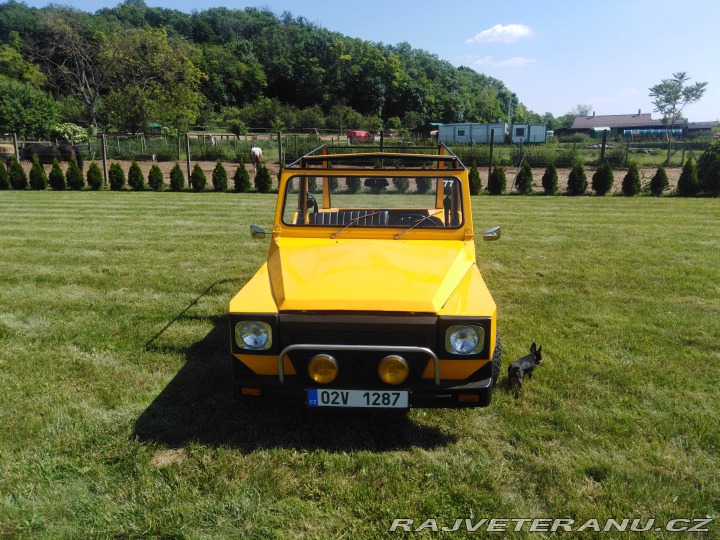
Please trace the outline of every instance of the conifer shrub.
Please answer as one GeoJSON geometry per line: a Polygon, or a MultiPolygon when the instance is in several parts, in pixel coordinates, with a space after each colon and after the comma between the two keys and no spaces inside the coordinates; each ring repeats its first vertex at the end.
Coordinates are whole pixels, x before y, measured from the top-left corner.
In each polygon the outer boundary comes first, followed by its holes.
{"type": "Polygon", "coordinates": [[[700,192],[704,192],[714,196],[720,195],[720,141],[716,141],[707,146],[705,151],[698,160],[697,164],[698,186],[700,192]]]}
{"type": "Polygon", "coordinates": [[[33,154],[32,165],[29,177],[29,185],[32,190],[46,190],[48,183],[48,179],[43,167],[39,162],[37,154],[33,154]]]}
{"type": "Polygon", "coordinates": [[[693,197],[697,195],[699,186],[696,161],[691,157],[689,157],[684,165],[678,181],[677,190],[677,195],[684,197],[693,197]]]}
{"type": "Polygon", "coordinates": [[[66,181],[69,188],[73,190],[81,190],[85,186],[85,182],[81,171],[76,160],[73,158],[70,163],[66,172],[66,181]]]}
{"type": "Polygon", "coordinates": [[[164,179],[163,174],[161,170],[157,164],[153,164],[149,172],[148,177],[148,184],[151,189],[155,191],[161,191],[164,186],[164,179]]]}
{"type": "Polygon", "coordinates": [[[5,163],[0,159],[0,190],[9,190],[11,187],[10,182],[10,178],[5,163]]]}
{"type": "Polygon", "coordinates": [[[593,191],[599,196],[604,196],[611,190],[614,183],[614,174],[610,165],[606,160],[596,171],[593,175],[591,185],[593,191]]]}
{"type": "Polygon", "coordinates": [[[568,178],[567,194],[575,196],[582,195],[587,191],[587,177],[585,171],[583,161],[576,161],[572,168],[568,178]]]}
{"type": "Polygon", "coordinates": [[[506,181],[506,176],[504,171],[500,166],[495,166],[492,171],[489,177],[488,182],[487,191],[492,195],[499,195],[503,193],[506,189],[507,182],[506,181]]]}
{"type": "Polygon", "coordinates": [[[661,196],[663,192],[667,189],[669,185],[669,181],[665,170],[663,166],[659,166],[655,174],[652,178],[650,182],[650,193],[654,196],[661,196]]]}
{"type": "Polygon", "coordinates": [[[63,172],[57,159],[54,159],[49,176],[49,184],[52,189],[60,191],[66,189],[66,182],[65,175],[63,172]]]}
{"type": "Polygon", "coordinates": [[[272,186],[272,182],[271,177],[267,168],[265,165],[260,165],[256,174],[254,181],[255,186],[256,190],[260,193],[268,193],[272,186]]]}
{"type": "Polygon", "coordinates": [[[97,163],[93,161],[90,165],[87,172],[86,177],[87,183],[91,190],[96,191],[101,189],[103,181],[103,175],[97,163]]]}
{"type": "Polygon", "coordinates": [[[223,192],[227,191],[228,181],[227,171],[226,170],[220,161],[217,161],[212,174],[212,182],[214,191],[219,192],[223,192]]]}
{"type": "Polygon", "coordinates": [[[555,195],[558,190],[558,177],[557,170],[554,163],[549,163],[547,166],[542,178],[542,184],[545,195],[555,195]]]}
{"type": "MultiPolygon", "coordinates": [[[[475,160],[473,160],[472,166],[469,172],[469,181],[470,195],[479,195],[481,188],[482,188],[480,176],[475,160]]],[[[429,189],[429,178],[428,181],[428,188],[422,193],[426,193],[429,189]]]]}
{"type": "Polygon", "coordinates": [[[353,194],[358,193],[360,189],[360,179],[356,177],[348,177],[346,180],[346,188],[348,193],[353,194]]]}
{"type": "Polygon", "coordinates": [[[28,186],[28,179],[26,174],[24,170],[16,158],[14,156],[9,172],[9,176],[11,185],[14,190],[25,190],[28,186]]]}
{"type": "Polygon", "coordinates": [[[408,178],[404,177],[396,177],[392,179],[393,185],[398,193],[406,193],[409,188],[409,182],[408,178]]]}
{"type": "MultiPolygon", "coordinates": [[[[317,181],[316,177],[309,177],[308,180],[308,191],[311,193],[317,193],[318,191],[317,181]]],[[[279,179],[278,177],[278,181],[279,183],[279,179]]]]}
{"type": "Polygon", "coordinates": [[[421,177],[416,179],[416,187],[417,193],[421,194],[425,194],[429,192],[431,188],[431,178],[421,177]]]}
{"type": "Polygon", "coordinates": [[[114,191],[118,191],[122,190],[125,184],[126,180],[125,174],[120,164],[116,163],[111,163],[108,173],[110,189],[114,191]]]}
{"type": "Polygon", "coordinates": [[[199,164],[196,163],[193,168],[190,178],[190,185],[194,192],[200,192],[204,190],[207,182],[206,177],[204,173],[199,164]]]}
{"type": "Polygon", "coordinates": [[[145,189],[145,179],[143,174],[138,164],[133,160],[131,164],[129,169],[127,178],[128,184],[133,190],[137,191],[141,191],[145,189]]]}
{"type": "Polygon", "coordinates": [[[330,177],[329,180],[329,188],[331,193],[337,192],[338,188],[338,181],[337,177],[330,177]]]}
{"type": "Polygon", "coordinates": [[[184,174],[179,164],[177,162],[171,170],[170,175],[170,187],[171,191],[180,191],[184,188],[185,184],[185,179],[184,174]]]}
{"type": "Polygon", "coordinates": [[[526,195],[532,194],[533,188],[533,180],[532,169],[529,162],[525,160],[517,176],[516,181],[516,188],[519,193],[526,195]]]}
{"type": "Polygon", "coordinates": [[[638,167],[636,163],[631,163],[627,173],[623,179],[622,185],[621,187],[623,194],[629,197],[639,194],[642,189],[638,167]]]}
{"type": "Polygon", "coordinates": [[[234,182],[234,191],[241,193],[246,193],[250,191],[251,185],[250,180],[250,176],[247,170],[243,161],[241,161],[237,168],[233,178],[234,182]]]}

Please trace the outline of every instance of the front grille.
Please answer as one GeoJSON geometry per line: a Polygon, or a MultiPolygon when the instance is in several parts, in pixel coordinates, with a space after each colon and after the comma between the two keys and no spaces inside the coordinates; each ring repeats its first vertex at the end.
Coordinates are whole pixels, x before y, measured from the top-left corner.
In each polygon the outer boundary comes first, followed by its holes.
{"type": "MultiPolygon", "coordinates": [[[[435,351],[437,317],[432,316],[354,315],[280,314],[279,335],[282,348],[293,344],[367,345],[408,346],[425,347],[435,351]]],[[[378,364],[388,353],[360,351],[330,351],[331,355],[339,362],[339,377],[329,386],[374,388],[384,386],[377,373],[378,364]]],[[[312,357],[325,351],[320,347],[316,350],[292,352],[290,359],[298,375],[313,384],[307,373],[307,366],[312,357]]],[[[400,355],[408,362],[410,373],[407,383],[420,378],[430,360],[426,355],[413,353],[400,355]]]]}

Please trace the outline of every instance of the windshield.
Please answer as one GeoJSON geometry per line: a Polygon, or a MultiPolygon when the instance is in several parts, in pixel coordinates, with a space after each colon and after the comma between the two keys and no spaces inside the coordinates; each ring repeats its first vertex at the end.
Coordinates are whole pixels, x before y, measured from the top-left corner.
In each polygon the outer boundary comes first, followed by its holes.
{"type": "Polygon", "coordinates": [[[282,220],[285,225],[330,227],[339,232],[350,227],[388,227],[401,229],[416,228],[458,228],[464,223],[460,180],[456,177],[370,176],[325,176],[321,177],[305,175],[294,176],[288,181],[284,195],[282,220]]]}

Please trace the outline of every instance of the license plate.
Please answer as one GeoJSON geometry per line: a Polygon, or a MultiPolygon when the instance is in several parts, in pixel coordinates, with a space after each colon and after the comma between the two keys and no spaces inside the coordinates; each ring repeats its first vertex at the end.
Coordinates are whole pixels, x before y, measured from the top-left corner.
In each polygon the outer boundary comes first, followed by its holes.
{"type": "Polygon", "coordinates": [[[309,407],[342,407],[365,408],[394,408],[405,409],[409,407],[409,400],[408,391],[362,390],[318,389],[307,389],[307,402],[309,407]]]}

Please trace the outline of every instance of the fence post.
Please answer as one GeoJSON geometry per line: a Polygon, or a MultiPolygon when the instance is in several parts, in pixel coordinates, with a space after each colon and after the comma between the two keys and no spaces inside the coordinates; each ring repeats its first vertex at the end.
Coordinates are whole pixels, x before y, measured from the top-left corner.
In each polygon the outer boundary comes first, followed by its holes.
{"type": "Polygon", "coordinates": [[[489,160],[488,173],[488,181],[492,173],[493,158],[494,142],[494,137],[495,129],[493,128],[491,129],[490,138],[489,160]]]}
{"type": "Polygon", "coordinates": [[[105,134],[101,134],[102,153],[103,169],[103,176],[104,186],[107,186],[108,182],[107,154],[106,147],[106,141],[105,134]]]}
{"type": "Polygon", "coordinates": [[[278,131],[277,134],[278,147],[279,157],[279,161],[280,171],[282,171],[283,167],[283,161],[284,163],[283,157],[282,136],[280,131],[278,131]]]}
{"type": "Polygon", "coordinates": [[[186,133],[186,158],[187,172],[188,182],[190,181],[191,171],[191,161],[190,150],[189,135],[190,134],[186,133]]]}
{"type": "Polygon", "coordinates": [[[17,139],[17,135],[18,134],[14,133],[12,134],[13,138],[13,142],[15,157],[18,162],[20,160],[19,153],[18,143],[17,139]]]}
{"type": "Polygon", "coordinates": [[[181,148],[182,150],[181,142],[181,138],[178,133],[177,145],[178,157],[178,162],[181,158],[181,148]]]}

